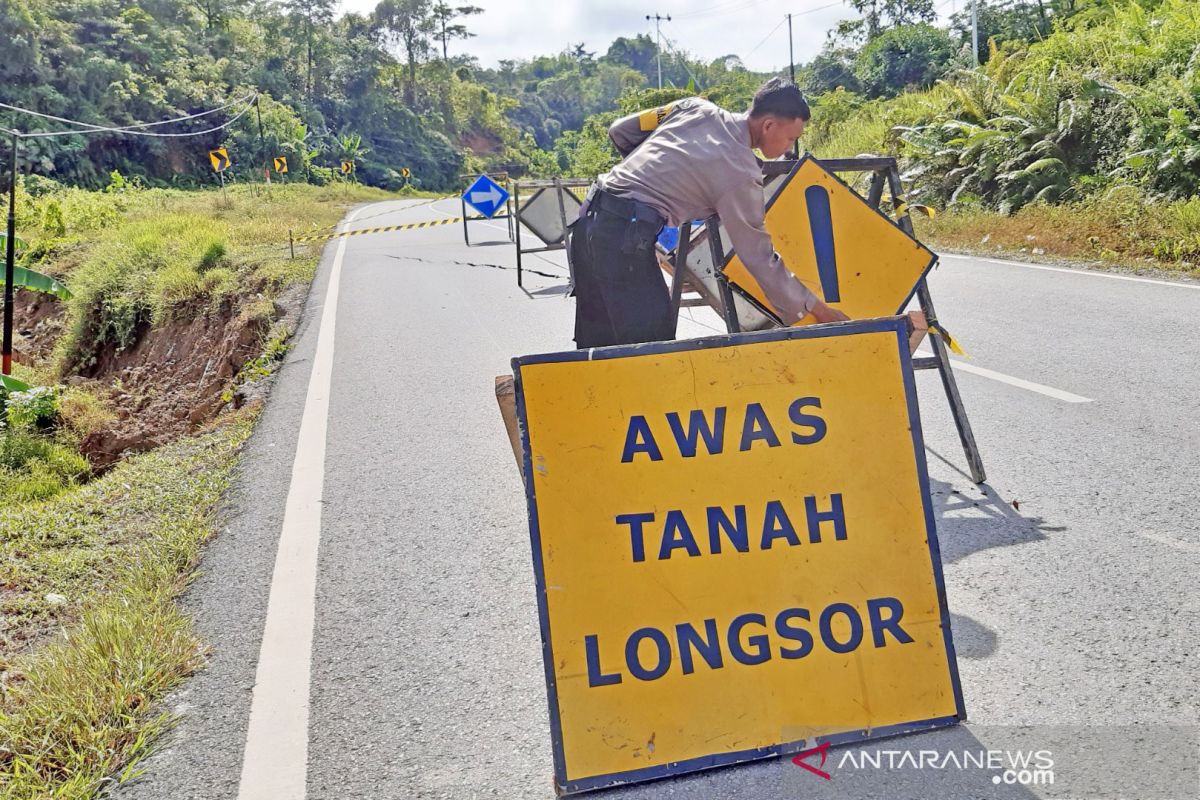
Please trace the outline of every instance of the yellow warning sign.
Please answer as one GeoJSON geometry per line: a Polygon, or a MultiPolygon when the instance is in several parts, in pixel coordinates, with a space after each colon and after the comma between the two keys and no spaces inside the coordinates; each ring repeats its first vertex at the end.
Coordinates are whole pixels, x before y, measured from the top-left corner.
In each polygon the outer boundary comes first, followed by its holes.
{"type": "Polygon", "coordinates": [[[222,147],[208,152],[213,171],[220,173],[228,169],[231,165],[231,161],[226,148],[222,147]]]}
{"type": "Polygon", "coordinates": [[[277,173],[284,174],[288,173],[288,164],[285,156],[278,156],[273,158],[274,164],[274,168],[277,173]]]}
{"type": "Polygon", "coordinates": [[[905,323],[895,317],[832,326],[792,328],[729,337],[581,351],[514,359],[558,790],[570,793],[792,752],[821,743],[848,742],[953,724],[964,718],[944,593],[905,323]]]}
{"type": "Polygon", "coordinates": [[[348,175],[352,173],[354,169],[353,162],[349,161],[341,161],[341,173],[344,175],[348,175]]]}
{"type": "Polygon", "coordinates": [[[402,177],[407,179],[411,177],[411,170],[407,167],[402,167],[400,173],[402,177]]]}
{"type": "MultiPolygon", "coordinates": [[[[828,304],[856,320],[898,314],[910,300],[920,280],[938,259],[932,252],[875,209],[810,156],[801,160],[766,209],[766,227],[787,268],[828,304]]],[[[723,268],[726,275],[736,288],[771,313],[776,311],[740,259],[734,254],[723,268]]],[[[799,322],[807,325],[815,321],[810,315],[799,322]]]]}

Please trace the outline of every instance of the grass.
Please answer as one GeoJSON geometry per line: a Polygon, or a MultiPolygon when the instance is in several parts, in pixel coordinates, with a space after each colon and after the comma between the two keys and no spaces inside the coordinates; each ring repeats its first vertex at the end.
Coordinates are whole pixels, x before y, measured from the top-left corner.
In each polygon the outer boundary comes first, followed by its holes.
{"type": "Polygon", "coordinates": [[[90,468],[87,462],[70,442],[25,431],[8,431],[0,435],[0,506],[46,499],[75,486],[89,474],[90,468]]]}
{"type": "Polygon", "coordinates": [[[1009,216],[976,208],[958,208],[930,218],[914,217],[919,237],[937,247],[965,252],[1054,257],[1118,267],[1165,269],[1200,275],[1200,197],[1184,201],[1150,203],[1136,189],[1124,188],[1074,204],[1028,206],[1009,216]]]}
{"type": "MultiPolygon", "coordinates": [[[[0,435],[0,757],[0,798],[92,798],[110,785],[131,779],[155,738],[172,723],[156,702],[203,663],[203,648],[174,602],[190,578],[254,416],[252,411],[229,412],[208,431],[125,460],[104,475],[80,486],[87,469],[74,447],[82,437],[111,423],[114,417],[103,390],[85,386],[60,389],[55,426],[47,430],[10,430],[0,435]]],[[[229,187],[229,193],[131,189],[101,193],[62,188],[42,179],[18,195],[18,231],[27,243],[23,263],[62,279],[74,291],[53,359],[18,367],[17,376],[35,384],[50,385],[92,360],[104,344],[130,345],[144,327],[225,308],[243,319],[273,317],[275,296],[287,287],[311,281],[323,243],[297,244],[293,260],[288,245],[288,230],[299,235],[333,227],[352,204],[396,196],[347,183],[318,187],[301,184],[229,187]]],[[[281,332],[244,371],[254,378],[268,372],[288,347],[281,332]]]]}
{"type": "MultiPolygon", "coordinates": [[[[1152,198],[1135,186],[1119,185],[1077,201],[1055,205],[1036,202],[1008,215],[967,202],[940,209],[934,219],[913,215],[919,237],[936,247],[967,252],[1013,255],[1046,256],[1118,267],[1153,268],[1193,273],[1200,271],[1200,198],[1170,201],[1152,198]]],[[[900,145],[891,132],[896,125],[912,125],[950,103],[946,87],[940,84],[927,92],[908,93],[892,99],[866,101],[839,90],[815,99],[813,125],[804,142],[818,158],[852,157],[867,154],[898,155],[900,145]]],[[[841,175],[861,192],[866,192],[865,175],[841,175]]]]}
{"type": "Polygon", "coordinates": [[[9,505],[0,510],[0,550],[6,567],[0,591],[0,672],[4,694],[0,699],[0,796],[13,800],[40,798],[91,798],[108,783],[131,779],[154,738],[170,724],[169,716],[156,708],[155,702],[203,663],[203,650],[174,601],[185,586],[214,524],[213,514],[253,423],[252,412],[232,416],[213,430],[129,459],[94,482],[46,501],[9,505]]]}
{"type": "Polygon", "coordinates": [[[299,184],[231,186],[227,193],[128,188],[119,192],[93,192],[58,187],[35,196],[23,192],[18,199],[18,232],[28,245],[23,261],[64,281],[76,296],[69,302],[65,332],[57,344],[55,374],[66,375],[92,363],[99,348],[109,342],[120,349],[132,344],[140,329],[217,308],[224,302],[259,302],[259,308],[270,308],[270,298],[289,285],[311,281],[322,243],[298,243],[294,260],[288,246],[289,230],[301,235],[333,227],[352,204],[396,197],[382,191],[343,182],[320,187],[299,184]]]}

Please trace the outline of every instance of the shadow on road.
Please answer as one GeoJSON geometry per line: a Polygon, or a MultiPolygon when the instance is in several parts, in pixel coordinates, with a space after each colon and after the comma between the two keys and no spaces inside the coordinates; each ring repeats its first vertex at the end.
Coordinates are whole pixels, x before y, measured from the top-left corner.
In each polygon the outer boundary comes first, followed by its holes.
{"type": "Polygon", "coordinates": [[[1042,517],[1022,514],[1013,504],[1003,499],[993,487],[987,484],[976,485],[950,462],[935,451],[926,448],[931,455],[963,474],[965,481],[958,485],[930,478],[930,491],[943,563],[954,563],[980,550],[1024,544],[1045,540],[1048,534],[1066,531],[1067,527],[1050,525],[1042,517]]]}
{"type": "Polygon", "coordinates": [[[522,289],[527,296],[531,299],[543,299],[549,297],[566,297],[570,289],[570,284],[565,284],[555,285],[532,291],[522,289]]]}

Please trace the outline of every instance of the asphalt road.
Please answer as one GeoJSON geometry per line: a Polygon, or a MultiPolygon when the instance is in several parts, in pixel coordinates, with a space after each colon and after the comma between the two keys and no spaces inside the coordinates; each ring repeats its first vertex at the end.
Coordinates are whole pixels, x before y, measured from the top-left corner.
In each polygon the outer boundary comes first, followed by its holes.
{"type": "MultiPolygon", "coordinates": [[[[570,349],[573,312],[562,253],[529,258],[524,292],[516,284],[514,252],[501,223],[477,223],[472,235],[487,243],[467,249],[456,225],[347,238],[341,267],[325,444],[307,727],[307,797],[316,800],[348,798],[551,798],[551,749],[523,488],[497,412],[492,386],[514,355],[570,349]]],[[[918,387],[950,607],[969,724],[919,737],[922,747],[962,748],[991,743],[999,726],[1189,725],[1199,724],[1200,516],[1195,507],[1200,474],[1200,288],[948,256],[929,281],[942,319],[973,356],[958,381],[988,470],[989,483],[977,488],[964,474],[963,456],[936,375],[919,373],[918,387]]],[[[222,532],[208,548],[200,576],[185,600],[212,651],[209,667],[170,700],[181,721],[139,780],[117,792],[123,798],[235,798],[239,795],[249,716],[276,554],[336,246],[329,246],[304,315],[304,322],[244,459],[222,532]]],[[[781,759],[603,793],[608,798],[1054,797],[1044,789],[970,784],[948,772],[841,771],[827,784],[781,759]]],[[[433,204],[385,203],[361,209],[351,227],[370,227],[457,215],[457,200],[433,204]]],[[[706,335],[722,329],[715,313],[690,309],[680,336],[706,335]]],[[[283,756],[267,768],[298,769],[283,756]]]]}

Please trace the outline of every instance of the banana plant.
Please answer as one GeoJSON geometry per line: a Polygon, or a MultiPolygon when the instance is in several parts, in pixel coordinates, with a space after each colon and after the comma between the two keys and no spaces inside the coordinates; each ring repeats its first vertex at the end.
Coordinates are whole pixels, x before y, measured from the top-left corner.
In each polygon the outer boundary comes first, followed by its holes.
{"type": "Polygon", "coordinates": [[[337,136],[334,152],[335,158],[340,161],[346,161],[357,162],[370,152],[370,148],[363,145],[363,139],[361,135],[354,133],[337,136]]]}
{"type": "Polygon", "coordinates": [[[7,393],[12,393],[28,391],[32,387],[25,383],[8,375],[0,374],[0,391],[7,393]]]}
{"type": "MultiPolygon", "coordinates": [[[[14,266],[14,286],[55,296],[61,300],[70,300],[72,295],[66,286],[51,276],[21,266],[14,266]]],[[[7,234],[0,234],[0,252],[5,252],[7,244],[7,234]]],[[[14,244],[16,249],[21,249],[26,245],[21,239],[14,237],[14,244]]],[[[4,271],[0,268],[0,287],[4,284],[4,271]]]]}
{"type": "Polygon", "coordinates": [[[310,174],[313,161],[319,154],[321,150],[320,144],[316,142],[307,125],[298,123],[286,132],[280,146],[286,154],[292,157],[294,163],[300,167],[300,171],[308,178],[310,174]]]}

